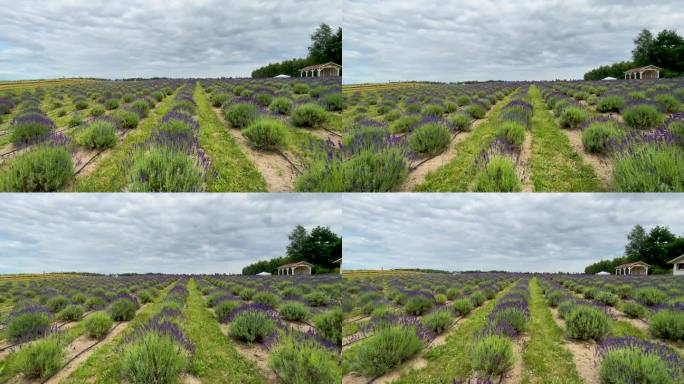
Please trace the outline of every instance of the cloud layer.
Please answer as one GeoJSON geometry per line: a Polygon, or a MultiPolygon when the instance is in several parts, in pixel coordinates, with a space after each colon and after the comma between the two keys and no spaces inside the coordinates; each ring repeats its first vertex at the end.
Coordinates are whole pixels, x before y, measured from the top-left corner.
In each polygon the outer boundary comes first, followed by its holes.
{"type": "Polygon", "coordinates": [[[233,0],[229,1],[207,0],[83,1],[56,0],[52,1],[0,1],[0,79],[50,78],[75,76],[112,78],[161,76],[184,77],[250,76],[252,70],[268,63],[306,55],[310,35],[321,22],[339,26],[342,19],[341,2],[323,3],[313,0],[233,0]]]}
{"type": "Polygon", "coordinates": [[[287,237],[296,224],[301,224],[310,229],[316,225],[329,226],[337,233],[341,232],[341,210],[334,194],[78,194],[4,194],[0,201],[0,273],[36,273],[46,271],[84,271],[104,273],[138,272],[193,273],[239,273],[244,266],[257,260],[283,255],[288,241],[287,237]]]}
{"type": "Polygon", "coordinates": [[[374,195],[345,195],[343,199],[344,269],[412,268],[417,267],[450,270],[495,270],[549,272],[581,272],[587,264],[601,259],[622,255],[628,231],[637,223],[647,228],[664,224],[677,234],[684,234],[684,197],[674,194],[379,194],[374,195]]]}
{"type": "Polygon", "coordinates": [[[633,40],[642,28],[646,28],[656,32],[665,28],[674,29],[684,26],[684,8],[679,0],[634,1],[600,0],[527,0],[513,1],[491,0],[457,0],[417,2],[409,0],[386,0],[369,2],[361,0],[344,0],[344,83],[378,82],[406,80],[458,81],[467,80],[533,80],[565,78],[581,78],[583,73],[596,66],[629,59],[633,48],[633,40]]]}

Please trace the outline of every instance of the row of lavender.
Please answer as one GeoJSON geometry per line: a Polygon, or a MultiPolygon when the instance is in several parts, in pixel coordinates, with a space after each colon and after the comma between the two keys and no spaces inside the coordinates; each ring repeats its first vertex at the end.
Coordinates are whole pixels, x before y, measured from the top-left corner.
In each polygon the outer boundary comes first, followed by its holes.
{"type": "Polygon", "coordinates": [[[660,342],[651,341],[638,331],[616,331],[615,313],[610,307],[619,307],[628,316],[634,318],[645,318],[650,312],[649,329],[652,337],[673,341],[682,341],[684,337],[684,313],[677,304],[663,306],[654,304],[651,299],[657,288],[644,286],[635,289],[634,295],[641,304],[631,301],[618,302],[620,296],[627,297],[632,288],[629,283],[618,286],[608,286],[605,291],[593,291],[595,287],[583,286],[571,280],[552,278],[539,281],[548,304],[553,308],[557,308],[558,316],[565,321],[565,332],[568,338],[575,340],[593,340],[599,343],[596,348],[599,365],[599,376],[602,382],[616,382],[680,383],[684,378],[684,371],[681,358],[675,350],[660,342]],[[570,294],[569,288],[577,293],[584,292],[583,298],[570,294]],[[562,281],[562,286],[556,281],[562,281]]]}
{"type": "Polygon", "coordinates": [[[268,351],[268,366],[285,382],[296,382],[303,372],[307,372],[307,382],[338,382],[341,378],[339,362],[342,314],[339,304],[341,280],[339,276],[323,275],[322,276],[296,277],[206,276],[199,284],[201,292],[207,296],[207,307],[213,308],[217,321],[228,326],[228,336],[237,342],[255,343],[268,351]]]}
{"type": "Polygon", "coordinates": [[[559,120],[560,127],[568,129],[581,129],[583,146],[586,152],[611,156],[614,161],[612,180],[614,190],[639,192],[648,191],[684,191],[684,179],[680,165],[684,158],[684,84],[680,79],[636,82],[620,82],[607,84],[561,83],[547,83],[541,87],[548,107],[552,109],[559,120]]]}
{"type": "Polygon", "coordinates": [[[342,302],[347,320],[343,327],[345,338],[344,360],[346,372],[356,372],[368,377],[377,377],[391,370],[432,344],[436,337],[450,329],[456,319],[467,315],[486,301],[494,298],[496,294],[512,281],[512,277],[490,274],[474,274],[466,276],[432,274],[430,275],[390,276],[346,279],[347,299],[342,302]]]}
{"type": "Polygon", "coordinates": [[[309,185],[326,185],[328,190],[355,191],[392,191],[399,188],[409,173],[417,164],[446,150],[455,134],[469,130],[474,119],[481,119],[494,104],[501,100],[515,88],[512,84],[497,83],[468,86],[435,85],[396,89],[384,89],[363,93],[357,92],[348,97],[350,106],[344,114],[345,135],[342,146],[336,151],[331,151],[316,162],[315,172],[310,173],[309,185]]]}
{"type": "Polygon", "coordinates": [[[13,157],[1,171],[0,189],[10,191],[55,191],[65,186],[73,177],[77,167],[81,167],[82,156],[75,156],[80,150],[102,150],[113,147],[117,142],[117,137],[129,130],[137,127],[139,121],[147,116],[151,109],[176,87],[178,82],[172,84],[160,83],[151,88],[145,88],[145,92],[151,92],[152,96],[140,96],[129,103],[106,115],[102,112],[93,114],[89,119],[83,119],[80,114],[74,114],[68,124],[68,128],[57,129],[55,122],[39,109],[40,101],[32,99],[22,105],[18,114],[11,123],[12,138],[15,150],[28,149],[13,157]]]}

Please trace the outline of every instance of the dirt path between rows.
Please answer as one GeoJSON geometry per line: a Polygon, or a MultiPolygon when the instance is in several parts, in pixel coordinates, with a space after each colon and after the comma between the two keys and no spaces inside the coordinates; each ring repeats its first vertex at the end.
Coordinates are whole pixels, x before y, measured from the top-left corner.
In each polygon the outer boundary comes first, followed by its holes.
{"type": "MultiPolygon", "coordinates": [[[[600,384],[598,361],[596,354],[596,343],[592,341],[586,342],[576,341],[565,339],[563,343],[564,347],[571,352],[578,373],[582,379],[582,382],[586,384],[600,384]]],[[[565,321],[561,319],[556,308],[548,308],[551,310],[553,318],[558,326],[565,330],[565,321]]]]}
{"type": "Polygon", "coordinates": [[[471,133],[469,130],[465,132],[458,132],[453,136],[451,141],[446,150],[432,158],[419,164],[416,168],[409,172],[408,176],[402,187],[402,192],[410,192],[418,185],[424,182],[427,175],[439,168],[449,163],[456,155],[456,145],[469,137],[471,133]]]}
{"type": "Polygon", "coordinates": [[[342,141],[342,136],[334,133],[325,129],[311,129],[306,131],[320,139],[324,141],[329,141],[333,143],[338,149],[342,141]]]}
{"type": "Polygon", "coordinates": [[[532,153],[531,150],[533,136],[530,132],[526,132],[525,139],[521,151],[519,160],[516,166],[517,173],[522,185],[522,192],[533,192],[533,184],[531,176],[531,171],[530,162],[532,153]]]}
{"type": "Polygon", "coordinates": [[[253,149],[242,135],[239,130],[231,128],[225,119],[219,108],[213,108],[214,112],[222,123],[227,131],[233,138],[242,150],[256,167],[266,181],[268,192],[290,192],[294,190],[295,171],[289,161],[280,154],[272,151],[261,151],[253,149]]]}
{"type": "Polygon", "coordinates": [[[524,354],[524,348],[525,344],[529,341],[529,335],[524,335],[514,340],[513,345],[513,351],[515,359],[515,362],[513,366],[510,371],[505,374],[501,382],[503,384],[519,384],[522,380],[524,369],[524,362],[523,358],[524,354]]]}
{"type": "Polygon", "coordinates": [[[608,156],[589,153],[585,151],[582,141],[582,134],[581,130],[561,129],[568,139],[572,148],[582,159],[585,163],[590,165],[594,170],[596,174],[601,180],[605,187],[609,187],[612,174],[612,160],[608,156]]]}
{"type": "MultiPolygon", "coordinates": [[[[255,343],[253,344],[243,343],[230,339],[231,345],[235,348],[237,352],[247,360],[252,362],[257,366],[259,370],[266,379],[268,383],[279,383],[279,379],[275,372],[268,367],[268,352],[261,344],[255,343]]],[[[222,333],[227,337],[229,326],[228,324],[219,324],[222,333]]]]}

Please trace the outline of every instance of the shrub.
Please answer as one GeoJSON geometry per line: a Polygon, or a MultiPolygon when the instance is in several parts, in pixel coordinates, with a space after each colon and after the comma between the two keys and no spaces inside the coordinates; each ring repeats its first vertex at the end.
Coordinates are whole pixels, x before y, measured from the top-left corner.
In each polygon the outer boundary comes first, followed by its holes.
{"type": "Polygon", "coordinates": [[[586,151],[594,153],[602,153],[606,151],[611,140],[620,137],[621,134],[617,127],[612,123],[597,122],[590,124],[587,128],[582,131],[582,142],[586,151]]]}
{"type": "Polygon", "coordinates": [[[495,136],[521,148],[525,139],[526,129],[523,125],[515,121],[507,121],[498,123],[495,132],[495,136]]]}
{"type": "Polygon", "coordinates": [[[110,306],[110,310],[111,318],[116,321],[128,321],[132,320],[135,316],[137,309],[135,303],[128,299],[123,298],[115,300],[110,306]]]}
{"type": "Polygon", "coordinates": [[[600,99],[597,104],[596,108],[598,112],[619,112],[624,106],[624,99],[619,96],[607,96],[600,99]]]}
{"type": "Polygon", "coordinates": [[[250,145],[260,149],[273,148],[284,145],[286,141],[287,131],[285,124],[278,120],[274,119],[268,119],[264,118],[255,121],[241,131],[242,133],[247,139],[250,145]]]}
{"type": "Polygon", "coordinates": [[[575,308],[575,304],[570,300],[562,300],[558,305],[558,313],[560,318],[565,319],[566,319],[567,315],[575,308]]]}
{"type": "Polygon", "coordinates": [[[195,192],[200,190],[202,185],[202,175],[193,158],[183,153],[164,147],[158,147],[147,150],[139,159],[134,162],[131,172],[131,183],[128,189],[133,192],[195,192]]]}
{"type": "Polygon", "coordinates": [[[483,304],[486,300],[486,299],[485,295],[481,292],[479,291],[475,291],[477,292],[474,292],[469,296],[470,300],[475,307],[479,306],[483,304]]]}
{"type": "Polygon", "coordinates": [[[665,303],[667,299],[667,295],[659,289],[650,287],[646,287],[638,289],[634,292],[634,296],[636,300],[646,305],[651,306],[665,303]]]}
{"type": "Polygon", "coordinates": [[[494,321],[497,324],[502,321],[504,321],[510,325],[517,334],[524,332],[527,327],[527,317],[524,312],[520,309],[515,307],[506,307],[496,312],[495,316],[494,321]]]}
{"type": "Polygon", "coordinates": [[[253,311],[249,310],[238,313],[233,319],[230,324],[229,333],[230,336],[239,340],[249,342],[262,342],[266,337],[275,327],[275,322],[264,313],[259,311],[253,311]]]}
{"type": "Polygon", "coordinates": [[[139,122],[139,117],[137,113],[127,110],[123,109],[115,112],[113,116],[119,120],[122,128],[127,129],[131,129],[136,128],[139,122]]]}
{"type": "Polygon", "coordinates": [[[444,107],[438,104],[429,104],[422,108],[421,114],[425,116],[440,117],[445,113],[444,107]]]}
{"type": "Polygon", "coordinates": [[[289,115],[292,109],[293,105],[292,101],[286,97],[275,97],[269,105],[269,109],[271,112],[283,115],[289,115]]]}
{"type": "Polygon", "coordinates": [[[83,315],[85,311],[83,306],[79,305],[69,305],[59,312],[56,318],[63,321],[76,321],[80,320],[83,315]]]}
{"type": "Polygon", "coordinates": [[[13,367],[19,372],[23,373],[24,376],[31,379],[40,379],[44,380],[52,376],[61,368],[66,357],[64,341],[57,336],[53,336],[42,340],[37,341],[22,348],[18,351],[13,362],[13,367]]]}
{"type": "Polygon", "coordinates": [[[457,288],[450,288],[446,290],[447,299],[450,300],[454,300],[462,294],[462,290],[461,290],[457,288]]]}
{"type": "Polygon", "coordinates": [[[511,369],[515,361],[513,353],[512,344],[511,340],[506,337],[495,335],[490,335],[481,338],[476,342],[471,355],[471,360],[472,368],[482,376],[487,377],[501,376],[511,369]]]}
{"type": "Polygon", "coordinates": [[[273,308],[276,306],[278,299],[274,294],[267,292],[259,292],[254,295],[252,300],[255,303],[266,305],[273,308]]]}
{"type": "Polygon", "coordinates": [[[432,300],[422,295],[414,295],[409,298],[404,305],[404,309],[407,314],[416,316],[421,315],[431,310],[434,304],[432,300]]]}
{"type": "Polygon", "coordinates": [[[304,104],[296,107],[293,111],[291,117],[293,125],[300,127],[316,127],[324,124],[327,120],[327,113],[323,108],[315,104],[304,104]]]}
{"type": "Polygon", "coordinates": [[[59,312],[65,308],[66,308],[69,303],[69,301],[66,297],[61,295],[57,295],[48,299],[46,303],[46,307],[53,313],[55,313],[59,312]]]}
{"type": "Polygon", "coordinates": [[[301,303],[294,301],[286,302],[279,308],[279,314],[285,319],[289,321],[304,321],[309,318],[310,312],[307,306],[301,303]]]}
{"type": "Polygon", "coordinates": [[[451,313],[446,310],[439,310],[431,313],[423,317],[422,321],[425,326],[433,332],[438,333],[442,333],[451,325],[452,321],[452,317],[451,313]]]}
{"type": "Polygon", "coordinates": [[[628,93],[628,97],[632,100],[642,100],[647,98],[647,97],[646,93],[638,91],[633,91],[628,93]]]}
{"type": "Polygon", "coordinates": [[[316,331],[316,333],[338,345],[341,345],[341,338],[343,314],[340,307],[327,311],[321,313],[314,318],[313,321],[316,331]]]}
{"type": "Polygon", "coordinates": [[[298,83],[293,85],[293,92],[296,94],[305,94],[309,92],[309,86],[306,84],[300,83],[298,83]]]}
{"type": "Polygon", "coordinates": [[[116,129],[112,122],[103,120],[96,120],[87,126],[77,137],[77,142],[81,145],[91,149],[98,148],[110,148],[114,146],[117,140],[116,129]]]}
{"type": "Polygon", "coordinates": [[[470,105],[465,109],[468,114],[474,119],[481,119],[485,116],[486,112],[486,111],[482,106],[473,104],[474,105],[470,105]]]}
{"type": "Polygon", "coordinates": [[[469,116],[459,113],[454,115],[449,118],[449,122],[455,127],[456,131],[462,132],[464,131],[468,131],[470,128],[471,121],[469,116]]]}
{"type": "Polygon", "coordinates": [[[619,297],[613,293],[602,291],[597,294],[596,297],[597,300],[602,303],[609,306],[613,306],[618,303],[619,299],[619,297]]]}
{"type": "Polygon", "coordinates": [[[224,93],[212,93],[210,99],[211,102],[213,107],[221,107],[228,99],[229,97],[230,96],[224,93]]]}
{"type": "Polygon", "coordinates": [[[476,176],[474,190],[476,192],[520,192],[522,188],[521,184],[516,172],[515,166],[509,158],[499,155],[494,155],[489,160],[482,171],[476,176]]]}
{"type": "Polygon", "coordinates": [[[452,308],[457,315],[460,316],[464,316],[468,314],[473,308],[473,304],[470,299],[466,298],[461,298],[463,299],[457,299],[452,302],[452,308]]]}
{"type": "Polygon", "coordinates": [[[150,105],[147,101],[143,99],[139,99],[130,104],[130,109],[131,109],[135,111],[139,111],[140,112],[140,116],[145,117],[146,117],[150,109],[150,105]]]}
{"type": "Polygon", "coordinates": [[[222,301],[222,298],[226,296],[226,292],[222,291],[216,291],[212,293],[207,297],[207,307],[212,308],[222,301]]]}
{"type": "Polygon", "coordinates": [[[98,312],[92,314],[85,319],[84,324],[86,331],[90,338],[102,339],[109,332],[113,325],[113,321],[110,316],[103,312],[98,312]]]}
{"type": "Polygon", "coordinates": [[[310,293],[304,296],[305,299],[310,305],[315,307],[327,305],[330,299],[329,298],[323,291],[318,290],[310,293]]]}
{"type": "Polygon", "coordinates": [[[323,107],[328,111],[342,111],[345,107],[345,101],[344,96],[340,93],[331,93],[324,96],[323,97],[320,102],[323,107]]]}
{"type": "Polygon", "coordinates": [[[119,107],[119,101],[116,99],[112,98],[110,99],[105,100],[104,105],[104,107],[108,110],[113,110],[119,107]]]}
{"type": "Polygon", "coordinates": [[[85,304],[86,308],[91,309],[102,308],[106,305],[106,301],[102,298],[97,296],[92,297],[88,298],[85,304]]]}
{"type": "Polygon", "coordinates": [[[444,124],[429,123],[421,126],[411,133],[408,138],[408,145],[411,150],[418,153],[435,154],[445,149],[449,145],[451,138],[451,134],[448,128],[444,124]]]}
{"type": "Polygon", "coordinates": [[[599,373],[601,383],[612,384],[632,383],[647,384],[675,384],[677,381],[670,376],[669,367],[657,354],[651,353],[646,353],[639,349],[630,347],[611,350],[605,353],[601,362],[599,373]]]}
{"type": "Polygon", "coordinates": [[[639,304],[631,301],[627,301],[622,303],[621,310],[630,318],[644,318],[648,312],[646,308],[639,304]]]}
{"type": "Polygon", "coordinates": [[[379,331],[357,347],[356,354],[356,358],[352,364],[354,369],[370,377],[374,377],[385,373],[397,366],[403,361],[413,356],[421,350],[422,344],[413,327],[409,327],[403,328],[399,326],[393,326],[380,329],[379,331]]]}
{"type": "Polygon", "coordinates": [[[268,359],[268,366],[276,372],[278,377],[286,384],[340,383],[342,379],[342,375],[340,366],[335,358],[328,352],[315,343],[307,340],[303,342],[299,339],[290,336],[286,336],[279,339],[278,343],[270,353],[268,359]]]}
{"type": "Polygon", "coordinates": [[[72,115],[68,121],[67,125],[71,128],[81,125],[83,121],[83,119],[81,115],[77,113],[76,113],[72,115]]]}
{"type": "Polygon", "coordinates": [[[230,106],[225,112],[225,117],[232,127],[237,128],[241,128],[245,127],[255,121],[258,115],[258,110],[256,105],[249,103],[238,103],[230,106]]]}
{"type": "Polygon", "coordinates": [[[417,123],[421,120],[420,116],[416,115],[410,115],[401,117],[393,122],[389,127],[390,132],[395,133],[402,133],[407,132],[412,125],[417,123]]]}
{"type": "Polygon", "coordinates": [[[659,311],[650,318],[649,323],[649,328],[652,334],[657,338],[675,341],[680,341],[684,340],[684,312],[665,309],[659,311]]]}
{"type": "Polygon", "coordinates": [[[172,340],[170,336],[160,334],[156,332],[147,332],[125,348],[122,356],[121,371],[130,384],[163,383],[174,383],[178,381],[179,376],[186,368],[188,364],[187,354],[182,347],[172,340]]]}
{"type": "Polygon", "coordinates": [[[49,118],[42,116],[30,115],[28,116],[16,118],[12,124],[12,132],[9,140],[16,145],[30,142],[42,137],[47,137],[54,128],[54,124],[49,118]]]}
{"type": "Polygon", "coordinates": [[[589,113],[585,109],[578,107],[569,107],[564,109],[560,116],[560,120],[559,120],[561,128],[566,128],[575,129],[580,127],[589,117],[589,113]]]}
{"type": "Polygon", "coordinates": [[[6,329],[6,334],[9,339],[17,341],[33,339],[45,335],[48,331],[50,327],[50,319],[47,313],[36,311],[28,311],[11,317],[9,318],[6,329]]]}
{"type": "Polygon", "coordinates": [[[667,113],[676,113],[682,111],[682,103],[678,100],[672,95],[668,94],[662,94],[654,97],[654,100],[658,106],[661,110],[667,113]]]}
{"type": "Polygon", "coordinates": [[[654,106],[641,104],[626,108],[622,114],[623,119],[630,127],[640,129],[646,129],[657,126],[663,122],[663,116],[654,106]]]}
{"type": "Polygon", "coordinates": [[[568,336],[574,339],[585,340],[593,339],[599,340],[606,336],[610,330],[610,318],[606,313],[597,308],[585,305],[579,305],[569,312],[566,318],[566,329],[568,336]]]}
{"type": "Polygon", "coordinates": [[[78,99],[74,100],[74,106],[76,110],[83,110],[87,108],[88,107],[88,103],[87,100],[83,99],[78,99]]]}
{"type": "Polygon", "coordinates": [[[435,301],[439,304],[445,304],[447,300],[447,296],[443,294],[439,294],[435,295],[435,301]]]}
{"type": "Polygon", "coordinates": [[[246,300],[251,300],[256,293],[256,289],[252,288],[243,288],[242,290],[241,288],[239,295],[241,299],[246,300]]]}
{"type": "Polygon", "coordinates": [[[464,96],[459,96],[456,100],[457,105],[460,106],[465,106],[469,104],[470,102],[471,101],[469,96],[463,95],[464,96]]]}
{"type": "Polygon", "coordinates": [[[258,93],[253,97],[260,103],[264,106],[268,106],[271,102],[273,100],[273,96],[269,93],[264,92],[262,93],[258,93]]]}
{"type": "Polygon", "coordinates": [[[613,170],[613,189],[619,192],[675,192],[684,190],[684,152],[672,145],[654,145],[642,144],[632,150],[621,153],[615,158],[613,170]]]}
{"type": "Polygon", "coordinates": [[[547,294],[546,297],[548,304],[552,307],[557,307],[563,297],[563,295],[561,291],[552,291],[547,294]]]}
{"type": "Polygon", "coordinates": [[[215,308],[215,315],[217,319],[220,323],[224,323],[228,321],[229,316],[232,311],[241,305],[236,301],[225,300],[217,304],[215,308]]]}
{"type": "Polygon", "coordinates": [[[94,105],[90,110],[89,114],[93,117],[98,117],[104,115],[106,111],[103,105],[94,105]]]}

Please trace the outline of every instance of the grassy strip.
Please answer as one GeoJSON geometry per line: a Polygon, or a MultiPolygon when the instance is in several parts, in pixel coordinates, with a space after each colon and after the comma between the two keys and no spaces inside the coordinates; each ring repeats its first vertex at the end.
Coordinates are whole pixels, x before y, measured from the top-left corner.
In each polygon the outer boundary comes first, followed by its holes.
{"type": "Polygon", "coordinates": [[[531,278],[529,286],[531,298],[529,303],[530,317],[528,325],[529,341],[525,344],[523,357],[526,369],[521,383],[546,383],[581,384],[582,380],[578,374],[570,352],[561,345],[564,339],[563,330],[556,324],[541,292],[536,278],[531,278]]]}
{"type": "Polygon", "coordinates": [[[493,122],[500,109],[504,107],[516,93],[515,91],[498,103],[491,111],[485,121],[475,127],[469,137],[456,145],[456,158],[447,164],[434,171],[426,175],[425,181],[414,188],[414,191],[433,192],[466,192],[474,179],[477,170],[475,166],[476,160],[482,151],[487,148],[494,139],[494,135],[495,127],[493,122]]]}
{"type": "Polygon", "coordinates": [[[531,175],[535,192],[580,192],[599,191],[603,190],[601,182],[591,167],[583,162],[581,157],[572,148],[567,137],[561,130],[552,115],[547,109],[544,101],[538,88],[533,84],[529,89],[529,95],[534,108],[532,120],[532,134],[531,175]]]}
{"type": "Polygon", "coordinates": [[[121,352],[119,347],[124,337],[131,332],[138,326],[142,325],[155,315],[160,309],[165,297],[176,283],[175,281],[161,291],[157,300],[138,312],[135,317],[128,326],[128,328],[109,343],[104,345],[97,350],[84,362],[66,379],[59,384],[94,382],[100,384],[115,384],[121,382],[120,371],[120,364],[121,352]]]}
{"type": "Polygon", "coordinates": [[[196,345],[196,353],[194,365],[198,370],[197,374],[202,381],[208,383],[222,383],[226,382],[245,383],[265,383],[266,379],[262,377],[256,366],[251,362],[243,358],[232,346],[228,338],[223,335],[217,322],[211,312],[206,308],[204,300],[194,279],[188,283],[189,294],[184,314],[186,319],[183,323],[183,329],[186,334],[196,345]]]}
{"type": "Polygon", "coordinates": [[[97,167],[92,173],[85,177],[77,180],[73,183],[72,191],[83,192],[118,192],[123,190],[128,183],[128,173],[130,169],[129,159],[136,145],[143,144],[150,136],[154,127],[156,126],[164,115],[169,112],[173,104],[175,97],[175,93],[168,96],[155,107],[145,119],[141,120],[138,127],[127,133],[122,144],[111,149],[108,156],[100,161],[97,167]]]}
{"type": "Polygon", "coordinates": [[[200,145],[206,152],[211,159],[212,164],[207,176],[207,192],[233,192],[254,191],[263,192],[267,191],[266,183],[263,177],[243,152],[227,131],[228,127],[223,124],[214,112],[205,92],[198,83],[194,92],[194,99],[197,104],[197,117],[201,128],[199,140],[200,145]]]}
{"type": "Polygon", "coordinates": [[[418,370],[413,370],[401,377],[395,384],[428,383],[450,383],[455,379],[469,377],[473,372],[471,364],[471,352],[475,335],[487,325],[487,317],[493,309],[498,298],[504,295],[513,287],[514,283],[497,294],[495,298],[487,302],[482,306],[476,309],[452,331],[446,339],[446,343],[429,350],[424,356],[428,363],[425,368],[418,370]]]}

